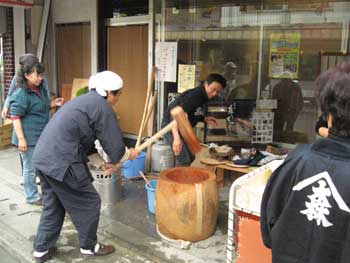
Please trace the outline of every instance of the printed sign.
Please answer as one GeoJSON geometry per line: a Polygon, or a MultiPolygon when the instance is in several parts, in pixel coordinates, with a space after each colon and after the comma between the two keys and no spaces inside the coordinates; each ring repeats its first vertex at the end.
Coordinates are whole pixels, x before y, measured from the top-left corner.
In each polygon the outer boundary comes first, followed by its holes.
{"type": "Polygon", "coordinates": [[[274,78],[281,78],[298,79],[299,65],[300,41],[300,33],[286,34],[279,34],[271,34],[270,48],[269,69],[269,77],[274,78]]]}

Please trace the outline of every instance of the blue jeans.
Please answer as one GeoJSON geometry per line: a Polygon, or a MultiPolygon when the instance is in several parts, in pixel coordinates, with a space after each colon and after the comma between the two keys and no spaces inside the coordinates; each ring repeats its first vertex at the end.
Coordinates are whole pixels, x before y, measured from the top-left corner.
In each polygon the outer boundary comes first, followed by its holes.
{"type": "Polygon", "coordinates": [[[34,172],[34,170],[32,166],[32,156],[34,151],[34,147],[28,147],[28,149],[25,153],[20,152],[21,158],[22,158],[23,168],[23,182],[26,200],[29,204],[30,203],[40,200],[41,198],[39,194],[38,189],[36,183],[36,176],[34,172]]]}

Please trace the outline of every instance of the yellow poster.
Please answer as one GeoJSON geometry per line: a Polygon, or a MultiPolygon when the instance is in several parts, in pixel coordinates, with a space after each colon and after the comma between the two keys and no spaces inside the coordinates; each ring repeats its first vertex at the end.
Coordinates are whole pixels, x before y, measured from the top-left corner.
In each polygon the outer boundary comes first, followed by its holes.
{"type": "Polygon", "coordinates": [[[179,64],[178,77],[178,92],[181,93],[189,89],[190,89],[194,88],[195,84],[195,65],[189,65],[179,64]]]}
{"type": "Polygon", "coordinates": [[[269,68],[269,77],[274,78],[283,78],[298,79],[299,67],[300,41],[300,33],[276,33],[271,35],[270,47],[269,68]]]}

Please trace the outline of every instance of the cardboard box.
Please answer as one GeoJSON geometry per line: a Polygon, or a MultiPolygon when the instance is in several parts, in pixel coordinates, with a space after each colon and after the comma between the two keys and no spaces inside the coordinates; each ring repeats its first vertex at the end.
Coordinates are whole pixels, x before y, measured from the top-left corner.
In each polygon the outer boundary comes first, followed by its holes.
{"type": "Polygon", "coordinates": [[[8,122],[0,126],[0,149],[6,148],[7,147],[11,145],[12,135],[12,131],[13,127],[12,122],[8,122]]]}

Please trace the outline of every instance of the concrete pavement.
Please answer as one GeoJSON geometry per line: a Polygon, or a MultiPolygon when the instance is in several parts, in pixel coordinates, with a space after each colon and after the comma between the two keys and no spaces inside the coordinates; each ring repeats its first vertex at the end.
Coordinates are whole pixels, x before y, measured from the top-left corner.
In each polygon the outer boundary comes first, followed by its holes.
{"type": "MultiPolygon", "coordinates": [[[[138,181],[124,186],[124,198],[115,206],[103,206],[100,219],[98,238],[100,242],[115,245],[117,251],[109,256],[98,258],[86,258],[80,255],[78,238],[75,228],[67,216],[58,243],[58,253],[50,262],[54,263],[67,262],[103,262],[107,263],[118,262],[161,262],[170,262],[174,263],[181,262],[195,263],[208,262],[225,262],[226,249],[225,214],[222,215],[222,221],[219,217],[219,226],[215,235],[203,241],[192,244],[189,250],[178,249],[164,244],[156,233],[154,216],[147,211],[147,200],[143,182],[138,181]]],[[[35,235],[41,212],[41,207],[26,204],[21,184],[21,167],[16,147],[0,151],[0,246],[20,262],[35,262],[32,256],[32,243],[35,235]]],[[[226,202],[219,204],[225,206],[226,202]]]]}

